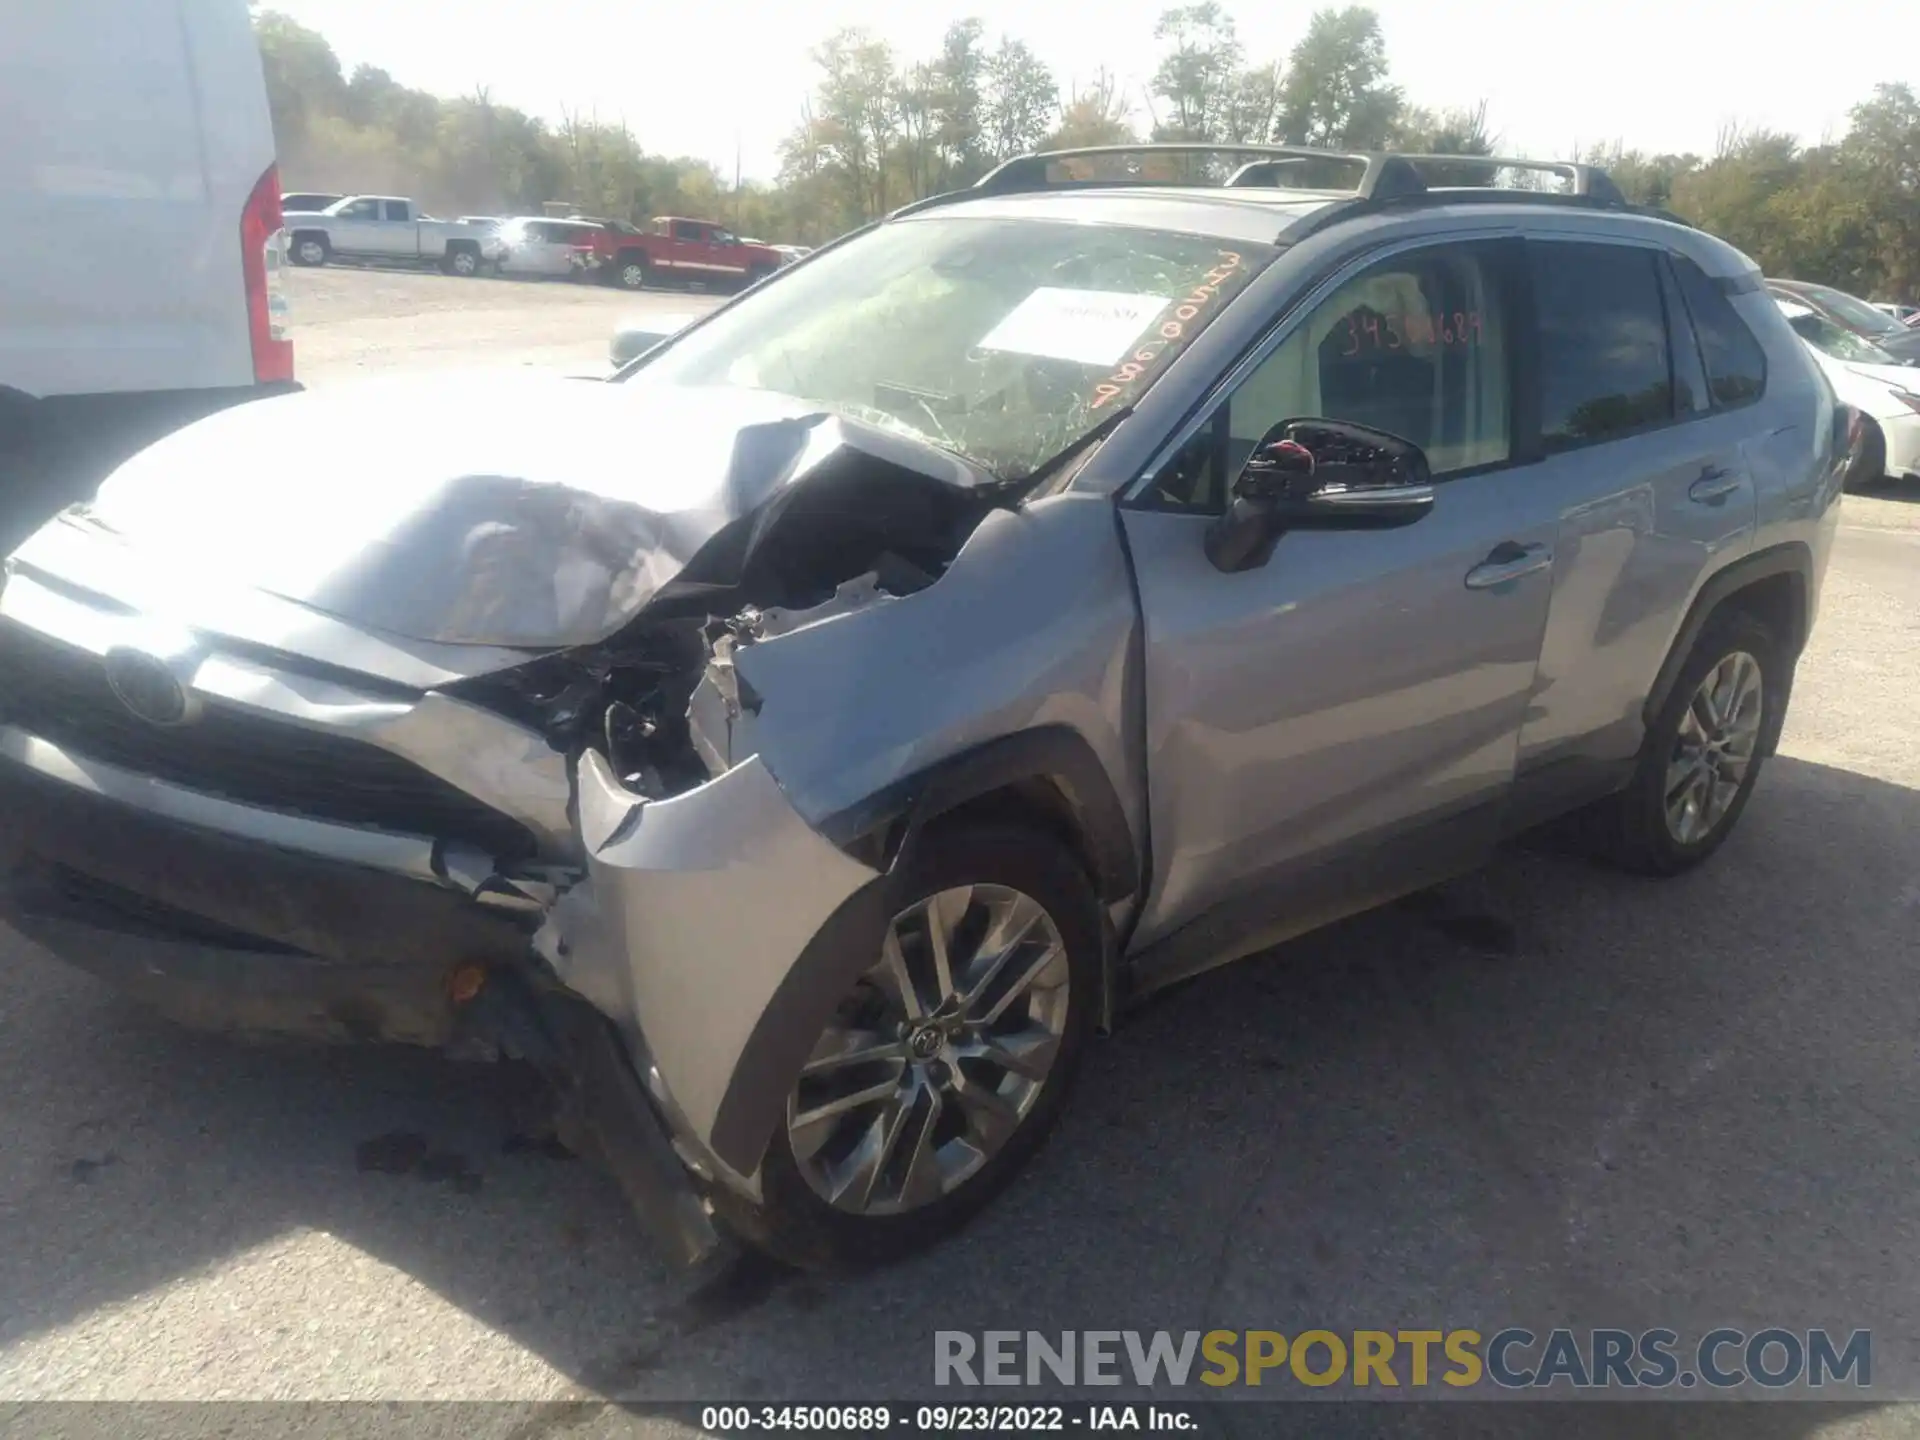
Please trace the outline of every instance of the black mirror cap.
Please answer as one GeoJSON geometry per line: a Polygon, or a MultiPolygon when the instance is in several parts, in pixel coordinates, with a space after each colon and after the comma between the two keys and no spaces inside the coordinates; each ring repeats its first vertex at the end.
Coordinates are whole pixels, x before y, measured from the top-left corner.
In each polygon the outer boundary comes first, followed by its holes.
{"type": "Polygon", "coordinates": [[[1434,500],[1429,462],[1420,447],[1394,434],[1363,425],[1314,417],[1282,421],[1266,433],[1236,479],[1228,506],[1207,531],[1204,548],[1212,564],[1227,574],[1264,566],[1282,534],[1294,529],[1358,529],[1395,528],[1416,522],[1430,511],[1434,500]]]}
{"type": "Polygon", "coordinates": [[[1233,495],[1251,500],[1304,501],[1320,490],[1423,486],[1431,483],[1430,466],[1421,448],[1404,438],[1370,426],[1318,417],[1301,417],[1281,421],[1266,432],[1234,482],[1233,495]]]}

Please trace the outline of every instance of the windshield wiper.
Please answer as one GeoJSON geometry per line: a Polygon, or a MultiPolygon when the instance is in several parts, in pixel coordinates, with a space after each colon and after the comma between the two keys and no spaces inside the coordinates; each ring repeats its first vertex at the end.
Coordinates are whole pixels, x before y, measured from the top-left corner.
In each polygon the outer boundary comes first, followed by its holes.
{"type": "Polygon", "coordinates": [[[1075,440],[1024,475],[996,480],[978,487],[980,492],[998,503],[1015,503],[1065,469],[1067,465],[1104,439],[1132,413],[1133,407],[1127,404],[1112,412],[1075,440]]]}

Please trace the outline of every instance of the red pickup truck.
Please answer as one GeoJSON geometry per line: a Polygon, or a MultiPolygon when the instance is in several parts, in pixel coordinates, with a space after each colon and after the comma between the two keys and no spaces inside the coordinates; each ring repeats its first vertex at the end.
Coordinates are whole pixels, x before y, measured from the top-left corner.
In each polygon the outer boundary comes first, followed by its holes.
{"type": "Polygon", "coordinates": [[[575,247],[583,251],[582,261],[610,283],[630,289],[695,282],[751,285],[788,263],[788,257],[770,246],[744,242],[713,222],[674,217],[657,217],[641,229],[619,221],[574,215],[568,219],[595,227],[588,243],[575,247]]]}

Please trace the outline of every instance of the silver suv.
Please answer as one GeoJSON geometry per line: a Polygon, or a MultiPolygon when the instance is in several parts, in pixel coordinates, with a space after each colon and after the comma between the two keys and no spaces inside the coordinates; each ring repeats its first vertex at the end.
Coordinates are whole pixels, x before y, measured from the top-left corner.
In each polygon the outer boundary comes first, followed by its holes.
{"type": "Polygon", "coordinates": [[[1031,156],[826,247],[599,383],[534,377],[393,379],[268,400],[208,419],[142,453],[12,556],[0,600],[0,810],[10,822],[10,924],[186,1019],[524,1057],[553,1079],[559,1135],[609,1165],[651,1228],[688,1262],[744,1239],[803,1266],[900,1253],[961,1222],[1011,1178],[1056,1122],[1091,1035],[1142,994],[1478,864],[1503,837],[1563,816],[1605,856],[1650,875],[1685,870],[1727,838],[1780,731],[1838,515],[1850,421],[1741,253],[1681,223],[1627,206],[1600,171],[1556,165],[1564,192],[1498,190],[1459,159],[1155,147],[1031,156]]]}

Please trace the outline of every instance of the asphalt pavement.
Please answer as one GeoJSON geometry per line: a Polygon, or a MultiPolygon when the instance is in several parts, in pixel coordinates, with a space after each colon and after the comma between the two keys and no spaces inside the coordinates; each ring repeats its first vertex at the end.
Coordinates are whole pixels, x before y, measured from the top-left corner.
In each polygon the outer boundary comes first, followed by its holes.
{"type": "MultiPolygon", "coordinates": [[[[1515,849],[1482,874],[1296,942],[1163,996],[1094,1048],[1061,1131],[1022,1179],[965,1234],[915,1260],[857,1280],[820,1282],[751,1267],[718,1292],[690,1297],[655,1263],[609,1180],[524,1138],[533,1091],[518,1073],[406,1052],[245,1045],[173,1029],[0,931],[0,1399],[626,1399],[632,1411],[566,1410],[449,1421],[450,1434],[677,1428],[644,1419],[649,1400],[743,1398],[873,1399],[929,1393],[935,1330],[1431,1328],[1872,1328],[1875,1386],[1828,1408],[1754,1413],[1738,1434],[1840,1437],[1915,1434],[1915,1413],[1885,1402],[1920,1393],[1920,1206],[1914,1146],[1920,1131],[1920,762],[1913,741],[1920,655],[1920,503],[1850,496],[1784,740],[1735,836],[1705,869],[1668,883],[1623,878],[1539,847],[1515,849]]],[[[1633,1434],[1696,1433],[1680,1407],[1634,1408],[1633,1434]]],[[[1317,1433],[1375,1433],[1369,1412],[1326,1412],[1317,1433]]]]}

